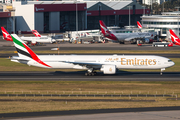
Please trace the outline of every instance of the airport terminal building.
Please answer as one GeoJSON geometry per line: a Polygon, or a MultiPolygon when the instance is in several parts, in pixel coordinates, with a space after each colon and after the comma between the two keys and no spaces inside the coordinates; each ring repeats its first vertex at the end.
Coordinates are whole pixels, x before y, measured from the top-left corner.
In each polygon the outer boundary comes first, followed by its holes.
{"type": "MultiPolygon", "coordinates": [[[[80,30],[95,29],[99,29],[99,20],[103,20],[106,24],[108,26],[125,26],[129,25],[129,16],[131,21],[130,24],[132,25],[136,25],[136,21],[141,20],[140,16],[142,16],[142,14],[149,14],[150,10],[149,9],[145,9],[139,4],[133,1],[129,0],[121,1],[122,0],[118,1],[78,1],[77,3],[74,1],[13,1],[12,4],[14,10],[15,20],[14,25],[15,23],[15,32],[20,31],[23,33],[28,33],[32,30],[35,29],[39,31],[41,33],[54,33],[68,31],[75,31],[76,29],[80,30]],[[77,20],[78,22],[75,21],[77,20]]],[[[14,31],[10,31],[8,32],[12,32],[14,31]]]]}
{"type": "Polygon", "coordinates": [[[162,15],[156,15],[148,16],[144,16],[140,17],[142,18],[142,26],[146,28],[155,29],[160,29],[160,36],[163,37],[169,37],[167,38],[171,37],[169,35],[169,29],[170,29],[174,30],[177,35],[178,33],[178,28],[180,32],[179,25],[180,27],[180,12],[176,11],[174,12],[163,12],[162,15]]]}

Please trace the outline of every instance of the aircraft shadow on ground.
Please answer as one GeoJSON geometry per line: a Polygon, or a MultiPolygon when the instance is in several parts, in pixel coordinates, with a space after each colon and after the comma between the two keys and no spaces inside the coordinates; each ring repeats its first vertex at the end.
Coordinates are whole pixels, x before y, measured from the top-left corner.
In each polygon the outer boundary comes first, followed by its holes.
{"type": "MultiPolygon", "coordinates": [[[[158,75],[161,73],[159,72],[132,72],[120,70],[115,73],[117,74],[103,74],[103,72],[96,72],[98,73],[94,76],[123,76],[132,75],[143,74],[147,74],[151,75],[152,74],[158,75]]],[[[60,75],[67,76],[65,75],[70,76],[79,76],[80,75],[85,76],[86,71],[72,71],[68,72],[60,71],[57,71],[49,73],[52,74],[56,76],[62,76],[60,75]]],[[[170,72],[166,72],[162,74],[180,74],[180,73],[176,72],[175,73],[173,72],[174,73],[170,72]]]]}

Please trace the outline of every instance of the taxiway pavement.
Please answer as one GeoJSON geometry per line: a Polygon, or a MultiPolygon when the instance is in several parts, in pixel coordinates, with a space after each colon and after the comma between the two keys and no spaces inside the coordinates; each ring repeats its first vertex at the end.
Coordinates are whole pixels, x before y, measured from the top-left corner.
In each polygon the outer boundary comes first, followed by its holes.
{"type": "Polygon", "coordinates": [[[180,81],[180,73],[178,72],[164,72],[162,76],[161,76],[159,72],[125,72],[127,71],[118,72],[114,75],[105,75],[101,72],[98,72],[96,76],[85,76],[85,71],[71,72],[67,72],[58,71],[54,72],[0,72],[0,81],[15,81],[13,80],[20,81],[38,81],[36,80],[45,81],[53,81],[51,80],[58,81],[98,81],[96,80],[103,81],[180,81]]]}
{"type": "Polygon", "coordinates": [[[176,120],[180,119],[180,107],[178,106],[176,107],[162,107],[142,108],[129,108],[111,109],[91,110],[82,110],[62,111],[53,111],[41,112],[21,113],[14,113],[0,114],[1,119],[2,118],[4,118],[7,120],[176,120]]]}

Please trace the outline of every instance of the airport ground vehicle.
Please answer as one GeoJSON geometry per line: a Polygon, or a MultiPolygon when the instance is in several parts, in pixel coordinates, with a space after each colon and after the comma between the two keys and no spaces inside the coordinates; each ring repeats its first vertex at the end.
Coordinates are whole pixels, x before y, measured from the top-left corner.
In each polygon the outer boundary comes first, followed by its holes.
{"type": "Polygon", "coordinates": [[[13,40],[15,47],[16,48],[18,52],[18,56],[15,56],[11,57],[11,61],[26,64],[30,66],[42,67],[43,68],[58,69],[62,68],[69,69],[74,69],[87,70],[87,74],[86,72],[85,75],[94,75],[96,74],[96,70],[100,70],[101,71],[105,74],[114,74],[116,73],[116,69],[160,69],[162,75],[162,71],[166,69],[164,68],[170,67],[174,65],[174,62],[167,58],[159,56],[149,55],[37,55],[19,38],[16,34],[12,34],[11,36],[13,40]]]}
{"type": "Polygon", "coordinates": [[[152,47],[168,47],[170,43],[168,42],[153,42],[152,47]]]}

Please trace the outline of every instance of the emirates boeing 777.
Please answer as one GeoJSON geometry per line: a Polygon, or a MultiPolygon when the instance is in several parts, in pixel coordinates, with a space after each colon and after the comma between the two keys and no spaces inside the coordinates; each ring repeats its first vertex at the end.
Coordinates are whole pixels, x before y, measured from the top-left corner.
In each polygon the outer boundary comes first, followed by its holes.
{"type": "Polygon", "coordinates": [[[43,68],[58,69],[64,68],[67,69],[74,69],[87,70],[87,74],[86,72],[85,75],[94,75],[96,74],[96,70],[100,70],[101,71],[105,74],[114,74],[116,73],[116,69],[160,69],[162,74],[162,71],[166,69],[164,68],[170,67],[174,65],[174,62],[167,58],[159,56],[151,55],[37,55],[19,38],[16,34],[12,34],[11,36],[13,40],[16,50],[17,48],[18,56],[14,57],[16,56],[11,57],[11,61],[26,64],[30,66],[43,67],[43,68]]]}

